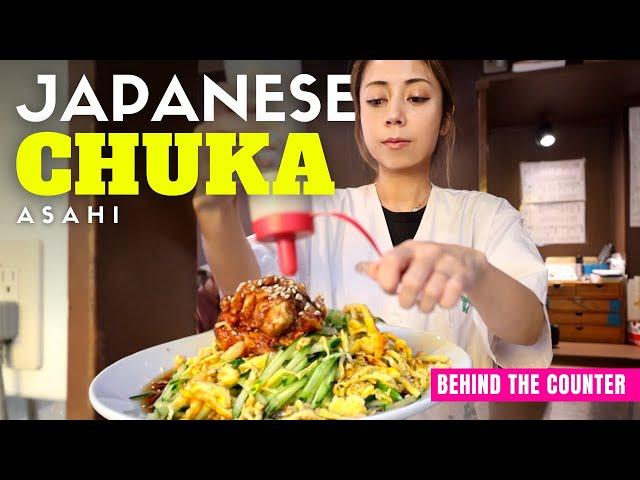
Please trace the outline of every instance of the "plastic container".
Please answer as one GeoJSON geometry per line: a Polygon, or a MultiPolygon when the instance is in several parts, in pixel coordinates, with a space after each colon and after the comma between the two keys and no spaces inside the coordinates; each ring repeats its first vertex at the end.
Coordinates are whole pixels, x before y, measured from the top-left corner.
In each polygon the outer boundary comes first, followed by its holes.
{"type": "MultiPolygon", "coordinates": [[[[297,257],[296,240],[312,235],[314,231],[310,197],[301,195],[290,196],[270,195],[266,196],[254,195],[249,198],[249,209],[252,227],[258,241],[265,242],[272,242],[277,244],[280,271],[287,276],[294,276],[297,271],[297,257]]],[[[264,175],[267,180],[274,175],[273,172],[265,172],[264,175]]]]}
{"type": "Polygon", "coordinates": [[[577,256],[576,259],[576,275],[578,279],[582,279],[583,275],[584,275],[583,264],[583,257],[581,256],[577,256]]]}
{"type": "Polygon", "coordinates": [[[591,263],[589,264],[584,264],[582,268],[583,272],[583,275],[587,276],[591,274],[594,269],[608,269],[609,265],[607,264],[591,263]]]}
{"type": "MultiPolygon", "coordinates": [[[[250,195],[248,201],[252,229],[258,241],[277,243],[278,258],[282,275],[293,276],[297,271],[297,260],[296,241],[313,233],[313,218],[311,214],[311,198],[303,195],[250,195]]],[[[248,103],[251,108],[255,102],[255,77],[260,74],[281,75],[281,85],[288,85],[294,77],[302,72],[302,63],[298,60],[224,60],[225,80],[235,88],[237,75],[247,75],[248,103]]],[[[278,133],[300,131],[302,126],[286,115],[284,122],[261,122],[262,130],[270,133],[271,149],[266,149],[255,156],[256,163],[265,179],[270,182],[275,181],[283,152],[276,145],[274,138],[278,133]]],[[[287,112],[295,111],[299,106],[299,101],[289,94],[284,92],[282,101],[278,103],[277,110],[287,112]]]]}
{"type": "Polygon", "coordinates": [[[640,321],[633,320],[628,322],[628,342],[632,344],[640,346],[640,321]]]}

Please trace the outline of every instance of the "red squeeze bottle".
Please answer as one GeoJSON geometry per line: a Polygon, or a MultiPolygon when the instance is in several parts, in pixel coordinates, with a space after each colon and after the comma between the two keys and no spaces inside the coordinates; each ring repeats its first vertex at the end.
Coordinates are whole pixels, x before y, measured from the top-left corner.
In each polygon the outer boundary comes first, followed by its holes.
{"type": "Polygon", "coordinates": [[[257,240],[264,242],[277,242],[278,256],[281,272],[287,276],[292,276],[296,274],[297,270],[297,259],[296,240],[310,235],[314,233],[313,222],[313,217],[311,213],[306,211],[286,211],[288,212],[273,213],[259,218],[252,222],[253,231],[256,235],[257,240]]]}
{"type": "Polygon", "coordinates": [[[297,259],[296,240],[306,237],[314,233],[314,216],[329,216],[338,218],[351,224],[363,234],[379,255],[382,255],[375,241],[367,231],[354,219],[340,212],[311,212],[302,210],[300,211],[288,211],[268,214],[256,219],[252,223],[253,230],[256,235],[257,240],[264,242],[277,242],[279,264],[282,274],[289,276],[295,275],[297,271],[297,259]]]}

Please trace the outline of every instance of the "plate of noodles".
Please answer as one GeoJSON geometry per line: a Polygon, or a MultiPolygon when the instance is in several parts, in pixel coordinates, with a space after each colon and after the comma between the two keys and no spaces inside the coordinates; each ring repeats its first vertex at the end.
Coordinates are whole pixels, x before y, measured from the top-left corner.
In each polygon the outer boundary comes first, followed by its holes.
{"type": "Polygon", "coordinates": [[[272,276],[241,284],[234,295],[221,299],[221,312],[213,330],[148,348],[120,360],[103,370],[91,383],[89,394],[94,409],[106,419],[218,420],[404,419],[434,406],[430,393],[431,368],[471,368],[471,359],[462,348],[433,333],[388,325],[362,304],[347,305],[340,309],[326,309],[321,295],[311,300],[302,284],[282,277],[272,276]]]}

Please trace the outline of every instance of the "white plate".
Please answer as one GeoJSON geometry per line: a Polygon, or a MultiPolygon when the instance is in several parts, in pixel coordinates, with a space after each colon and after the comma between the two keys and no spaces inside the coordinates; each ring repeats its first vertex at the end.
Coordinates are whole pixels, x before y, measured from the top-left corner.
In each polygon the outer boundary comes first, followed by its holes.
{"type": "MultiPolygon", "coordinates": [[[[188,357],[195,356],[200,348],[212,344],[213,332],[210,331],[152,347],[122,359],[103,370],[92,382],[89,391],[90,400],[95,410],[105,418],[115,420],[144,419],[145,415],[141,410],[140,403],[128,397],[139,394],[144,386],[162,373],[172,368],[176,354],[188,357]]],[[[460,347],[432,333],[388,325],[382,325],[381,330],[390,332],[407,341],[414,353],[420,351],[427,353],[445,355],[451,359],[453,368],[471,368],[471,360],[467,353],[460,347]]],[[[421,399],[407,406],[363,418],[370,419],[404,419],[430,408],[436,403],[431,401],[430,389],[421,399]]]]}

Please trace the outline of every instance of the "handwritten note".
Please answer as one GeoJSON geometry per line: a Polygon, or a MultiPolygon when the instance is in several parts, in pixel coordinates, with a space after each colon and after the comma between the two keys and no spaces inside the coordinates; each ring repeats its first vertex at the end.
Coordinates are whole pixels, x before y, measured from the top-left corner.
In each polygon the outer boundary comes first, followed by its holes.
{"type": "Polygon", "coordinates": [[[572,244],[585,243],[585,202],[574,202],[542,203],[525,204],[520,208],[524,221],[523,225],[538,246],[553,244],[572,244]]]}
{"type": "Polygon", "coordinates": [[[522,203],[526,204],[531,203],[554,202],[586,201],[585,184],[585,159],[538,162],[520,162],[522,203]]]}
{"type": "Polygon", "coordinates": [[[630,227],[640,227],[640,107],[634,107],[629,109],[629,128],[630,150],[630,169],[629,173],[630,179],[630,186],[629,209],[630,227]]]}

